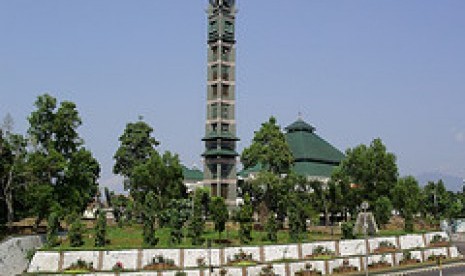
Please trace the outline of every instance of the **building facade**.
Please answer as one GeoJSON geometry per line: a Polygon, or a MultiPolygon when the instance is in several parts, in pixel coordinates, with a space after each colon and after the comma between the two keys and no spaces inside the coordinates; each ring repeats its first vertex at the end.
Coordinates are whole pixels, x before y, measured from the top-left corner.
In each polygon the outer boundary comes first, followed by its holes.
{"type": "Polygon", "coordinates": [[[236,143],[239,139],[236,136],[235,103],[235,70],[236,66],[235,33],[235,26],[236,6],[234,0],[210,0],[208,10],[208,68],[207,91],[207,113],[204,142],[205,142],[205,151],[202,155],[204,159],[204,186],[209,187],[213,196],[222,196],[226,201],[227,205],[236,206],[236,166],[237,160],[236,143]]]}

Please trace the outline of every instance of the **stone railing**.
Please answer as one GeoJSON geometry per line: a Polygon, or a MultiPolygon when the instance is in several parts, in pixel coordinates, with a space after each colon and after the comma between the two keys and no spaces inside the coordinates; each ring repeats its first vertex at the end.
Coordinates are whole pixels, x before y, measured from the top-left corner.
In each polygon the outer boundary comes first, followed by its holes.
{"type": "Polygon", "coordinates": [[[257,275],[263,267],[271,263],[276,274],[289,276],[294,275],[298,271],[309,266],[323,274],[332,274],[336,269],[346,266],[361,271],[364,267],[365,255],[368,251],[368,265],[384,264],[390,266],[398,266],[403,260],[405,251],[410,251],[409,257],[418,262],[424,262],[429,260],[430,256],[442,255],[446,258],[457,258],[461,257],[455,246],[446,245],[435,246],[430,242],[436,234],[448,239],[447,233],[442,232],[392,237],[381,237],[371,238],[366,241],[362,239],[334,241],[325,241],[299,244],[252,246],[205,249],[141,249],[110,251],[66,251],[62,252],[50,251],[41,251],[36,253],[28,269],[30,273],[39,272],[58,273],[64,270],[77,260],[81,260],[93,265],[94,271],[110,271],[118,262],[125,270],[134,271],[139,271],[152,262],[154,256],[162,256],[173,261],[174,271],[154,272],[144,271],[144,275],[173,275],[178,271],[183,270],[189,275],[206,275],[209,265],[214,266],[214,275],[219,275],[220,268],[228,271],[226,275],[257,275]],[[233,266],[230,262],[239,253],[245,254],[253,260],[256,265],[244,267],[233,266]],[[314,256],[317,248],[326,252],[331,256],[314,256]],[[199,262],[202,262],[204,270],[200,269],[199,262]]]}

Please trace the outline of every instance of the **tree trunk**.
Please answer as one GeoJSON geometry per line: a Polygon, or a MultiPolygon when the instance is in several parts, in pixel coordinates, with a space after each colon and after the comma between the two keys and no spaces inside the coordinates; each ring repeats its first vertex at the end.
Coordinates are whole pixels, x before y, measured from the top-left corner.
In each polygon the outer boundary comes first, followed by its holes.
{"type": "Polygon", "coordinates": [[[9,230],[11,230],[14,219],[14,213],[13,198],[12,191],[11,187],[13,179],[13,168],[11,168],[9,172],[7,183],[4,189],[4,196],[7,207],[7,225],[9,230]]]}
{"type": "Polygon", "coordinates": [[[324,206],[325,225],[326,227],[329,226],[330,221],[328,208],[326,204],[324,206]]]}

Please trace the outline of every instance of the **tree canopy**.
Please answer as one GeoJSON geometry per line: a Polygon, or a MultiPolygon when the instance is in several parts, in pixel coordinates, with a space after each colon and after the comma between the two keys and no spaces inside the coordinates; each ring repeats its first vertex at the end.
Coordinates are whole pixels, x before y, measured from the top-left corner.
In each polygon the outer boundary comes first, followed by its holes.
{"type": "Polygon", "coordinates": [[[283,132],[282,131],[275,118],[271,117],[267,122],[263,123],[260,129],[255,132],[252,143],[249,147],[244,149],[241,156],[241,160],[245,169],[252,167],[258,164],[260,164],[271,172],[280,174],[284,173],[288,173],[293,163],[293,157],[290,149],[283,132]]]}

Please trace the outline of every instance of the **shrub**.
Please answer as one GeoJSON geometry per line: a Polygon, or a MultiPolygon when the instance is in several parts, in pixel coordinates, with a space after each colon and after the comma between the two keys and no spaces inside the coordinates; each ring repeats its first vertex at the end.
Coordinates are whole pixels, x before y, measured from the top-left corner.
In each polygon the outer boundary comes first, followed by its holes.
{"type": "Polygon", "coordinates": [[[79,247],[83,245],[84,243],[82,235],[83,235],[83,225],[77,215],[72,215],[73,221],[70,227],[68,234],[68,239],[69,237],[71,247],[79,247]]]}
{"type": "Polygon", "coordinates": [[[112,271],[115,272],[120,272],[124,271],[124,267],[122,263],[123,262],[118,262],[120,261],[116,262],[114,266],[112,267],[112,271]]]}
{"type": "Polygon", "coordinates": [[[327,248],[322,246],[317,246],[313,249],[312,254],[315,255],[334,255],[334,252],[327,248]]]}
{"type": "Polygon", "coordinates": [[[269,216],[265,225],[266,235],[267,240],[273,242],[277,242],[277,237],[278,227],[276,219],[276,216],[272,211],[269,216]]]}
{"type": "Polygon", "coordinates": [[[342,224],[342,233],[343,239],[351,239],[355,238],[353,231],[354,229],[354,224],[351,222],[347,222],[342,224]]]}
{"type": "Polygon", "coordinates": [[[98,247],[102,247],[106,245],[106,213],[100,210],[98,212],[98,217],[95,229],[95,246],[98,247]]]}
{"type": "Polygon", "coordinates": [[[59,217],[57,213],[53,212],[49,215],[48,219],[47,234],[47,246],[52,247],[57,246],[59,243],[58,237],[59,223],[59,217]]]}
{"type": "Polygon", "coordinates": [[[392,242],[385,240],[383,242],[382,240],[379,244],[379,247],[382,248],[396,248],[396,247],[392,242]]]}

